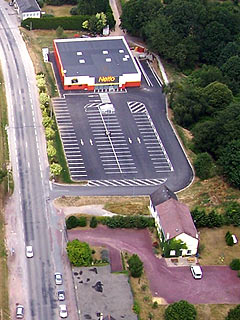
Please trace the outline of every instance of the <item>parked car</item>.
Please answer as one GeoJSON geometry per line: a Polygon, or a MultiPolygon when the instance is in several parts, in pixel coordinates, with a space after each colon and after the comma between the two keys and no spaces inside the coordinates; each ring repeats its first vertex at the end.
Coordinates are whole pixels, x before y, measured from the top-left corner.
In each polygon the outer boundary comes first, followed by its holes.
{"type": "Polygon", "coordinates": [[[66,305],[59,305],[59,314],[61,318],[67,318],[67,315],[68,317],[67,309],[66,305]]]}
{"type": "Polygon", "coordinates": [[[26,257],[28,258],[32,258],[33,256],[33,248],[30,244],[30,246],[26,246],[26,257]]]}
{"type": "Polygon", "coordinates": [[[19,319],[23,319],[24,315],[24,307],[23,306],[19,304],[18,306],[17,304],[16,311],[16,318],[19,319]]]}
{"type": "Polygon", "coordinates": [[[64,301],[65,299],[65,292],[63,290],[60,290],[57,292],[58,298],[59,301],[64,301]]]}
{"type": "Polygon", "coordinates": [[[55,278],[55,284],[57,285],[61,285],[63,283],[62,274],[58,272],[56,272],[54,276],[55,278]]]}
{"type": "Polygon", "coordinates": [[[201,279],[202,277],[202,270],[200,266],[194,265],[196,266],[191,266],[190,269],[192,274],[195,279],[201,279]]]}

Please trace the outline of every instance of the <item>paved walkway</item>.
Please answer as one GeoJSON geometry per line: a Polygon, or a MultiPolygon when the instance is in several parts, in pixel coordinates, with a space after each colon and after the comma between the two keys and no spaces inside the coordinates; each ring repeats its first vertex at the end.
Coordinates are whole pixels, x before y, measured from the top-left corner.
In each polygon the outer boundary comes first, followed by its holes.
{"type": "Polygon", "coordinates": [[[86,241],[92,245],[103,245],[109,248],[113,264],[111,268],[119,267],[119,255],[121,251],[126,251],[138,254],[143,262],[150,284],[150,286],[153,296],[162,298],[169,303],[175,302],[183,299],[195,304],[204,303],[211,303],[215,304],[224,303],[235,304],[240,303],[240,280],[237,276],[237,273],[226,266],[215,266],[203,267],[203,278],[200,280],[194,280],[188,267],[168,267],[164,259],[157,258],[153,253],[152,246],[152,242],[147,230],[110,229],[105,226],[100,226],[95,229],[77,230],[68,230],[69,241],[77,238],[82,241],[86,241]]]}

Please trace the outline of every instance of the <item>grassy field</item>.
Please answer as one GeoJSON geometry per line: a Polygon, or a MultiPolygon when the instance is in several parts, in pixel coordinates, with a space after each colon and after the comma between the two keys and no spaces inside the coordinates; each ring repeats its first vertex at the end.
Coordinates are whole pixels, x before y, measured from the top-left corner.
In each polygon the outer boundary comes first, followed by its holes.
{"type": "Polygon", "coordinates": [[[48,5],[44,5],[44,8],[43,6],[42,11],[46,12],[46,14],[50,14],[55,16],[56,17],[71,16],[70,11],[73,6],[72,5],[54,6],[48,5]]]}
{"type": "MultiPolygon", "coordinates": [[[[4,212],[4,206],[6,194],[8,190],[8,181],[6,176],[3,181],[0,185],[0,320],[9,319],[8,291],[8,276],[7,259],[7,255],[5,247],[5,235],[4,212]]],[[[8,123],[7,118],[7,106],[5,96],[5,92],[4,81],[1,69],[0,70],[0,120],[1,124],[0,131],[0,169],[5,171],[8,157],[7,137],[5,127],[8,123]]]]}

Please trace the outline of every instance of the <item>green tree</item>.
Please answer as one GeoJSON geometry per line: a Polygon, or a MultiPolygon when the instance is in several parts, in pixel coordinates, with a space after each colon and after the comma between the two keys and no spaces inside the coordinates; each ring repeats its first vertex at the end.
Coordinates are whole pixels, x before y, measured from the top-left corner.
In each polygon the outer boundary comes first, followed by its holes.
{"type": "Polygon", "coordinates": [[[133,254],[128,260],[129,270],[132,277],[136,278],[141,277],[141,276],[143,272],[143,263],[140,259],[137,254],[133,254]]]}
{"type": "Polygon", "coordinates": [[[240,259],[233,259],[230,264],[230,268],[233,270],[240,270],[240,259]]]}
{"type": "Polygon", "coordinates": [[[223,76],[221,71],[218,67],[209,65],[203,65],[202,67],[192,72],[192,74],[186,79],[189,81],[195,86],[203,88],[212,83],[216,81],[222,83],[223,81],[223,76]]]}
{"type": "Polygon", "coordinates": [[[182,240],[170,239],[171,240],[166,240],[163,244],[163,248],[164,256],[166,257],[170,257],[170,253],[171,251],[175,251],[175,256],[180,256],[181,254],[181,250],[183,249],[187,249],[187,247],[186,243],[182,242],[182,240]]]}
{"type": "Polygon", "coordinates": [[[47,140],[50,140],[54,138],[55,134],[55,132],[52,128],[48,127],[45,129],[45,133],[47,140]]]}
{"type": "Polygon", "coordinates": [[[69,260],[73,266],[79,267],[84,266],[90,266],[92,262],[92,251],[87,242],[81,242],[77,239],[74,240],[67,243],[67,252],[69,260]]]}
{"type": "Polygon", "coordinates": [[[75,216],[69,216],[66,221],[66,225],[67,229],[70,229],[75,228],[79,225],[79,221],[77,217],[75,216]]]}
{"type": "Polygon", "coordinates": [[[240,90],[240,57],[238,56],[232,56],[224,63],[221,69],[223,73],[225,81],[225,82],[231,90],[232,90],[233,94],[237,94],[240,90]]]}
{"type": "Polygon", "coordinates": [[[206,114],[211,115],[217,111],[226,107],[233,101],[233,97],[232,92],[225,84],[214,81],[216,82],[211,83],[204,88],[202,92],[203,92],[204,98],[206,99],[206,103],[207,107],[206,114]]]}
{"type": "Polygon", "coordinates": [[[60,164],[56,163],[52,162],[54,163],[51,163],[50,167],[50,171],[52,175],[56,177],[60,175],[62,170],[62,166],[60,164]]]}
{"type": "Polygon", "coordinates": [[[55,156],[57,152],[54,146],[53,145],[53,141],[51,140],[46,141],[48,142],[47,145],[47,152],[48,156],[52,158],[53,157],[55,156]]]}
{"type": "Polygon", "coordinates": [[[240,169],[239,171],[240,165],[240,139],[238,140],[234,140],[229,143],[222,151],[221,155],[219,159],[219,163],[222,167],[223,172],[229,182],[234,186],[238,188],[240,188],[240,169]]]}
{"type": "Polygon", "coordinates": [[[213,163],[212,157],[206,152],[205,153],[201,153],[197,154],[197,157],[195,161],[194,162],[194,166],[196,174],[202,181],[211,177],[213,173],[214,164],[213,163]]]}
{"type": "Polygon", "coordinates": [[[49,104],[50,99],[47,93],[43,92],[42,91],[39,95],[40,103],[46,106],[50,105],[49,104]]]}
{"type": "Polygon", "coordinates": [[[161,1],[157,0],[147,0],[149,1],[141,0],[130,0],[124,3],[121,18],[120,16],[121,24],[121,28],[128,31],[130,34],[135,35],[141,35],[142,33],[142,29],[146,24],[147,22],[152,20],[155,16],[156,17],[159,11],[162,6],[161,1]]]}
{"type": "Polygon", "coordinates": [[[98,224],[97,218],[94,216],[93,216],[90,221],[90,227],[92,228],[96,228],[98,224]]]}
{"type": "Polygon", "coordinates": [[[240,305],[238,305],[234,308],[230,309],[226,318],[224,319],[227,320],[239,320],[240,318],[240,305]]]}
{"type": "Polygon", "coordinates": [[[196,320],[197,314],[195,307],[191,304],[186,301],[182,300],[179,300],[181,301],[169,305],[166,309],[165,312],[165,320],[196,320]]]}

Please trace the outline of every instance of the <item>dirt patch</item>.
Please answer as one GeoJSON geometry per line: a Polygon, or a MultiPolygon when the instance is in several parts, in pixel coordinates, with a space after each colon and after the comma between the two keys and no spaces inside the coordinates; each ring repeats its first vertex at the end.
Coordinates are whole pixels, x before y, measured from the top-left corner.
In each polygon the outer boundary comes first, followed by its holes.
{"type": "Polygon", "coordinates": [[[113,213],[103,209],[103,205],[83,205],[85,206],[74,207],[76,206],[64,207],[56,207],[60,210],[63,211],[63,212],[65,216],[74,215],[81,215],[100,216],[112,216],[115,214],[113,213]]]}
{"type": "Polygon", "coordinates": [[[200,230],[200,244],[204,247],[200,255],[199,261],[201,265],[229,265],[231,261],[235,258],[240,257],[240,248],[239,243],[231,247],[226,245],[225,238],[226,231],[230,231],[231,233],[236,235],[239,240],[240,238],[240,228],[231,226],[223,226],[225,227],[211,229],[205,228],[200,230]]]}
{"type": "Polygon", "coordinates": [[[101,205],[103,210],[110,212],[118,214],[125,214],[123,215],[132,214],[130,215],[139,214],[149,214],[148,206],[149,204],[149,197],[123,197],[119,196],[111,197],[64,197],[59,198],[54,201],[54,205],[58,208],[62,208],[64,210],[65,207],[78,207],[94,205],[101,205]]]}

